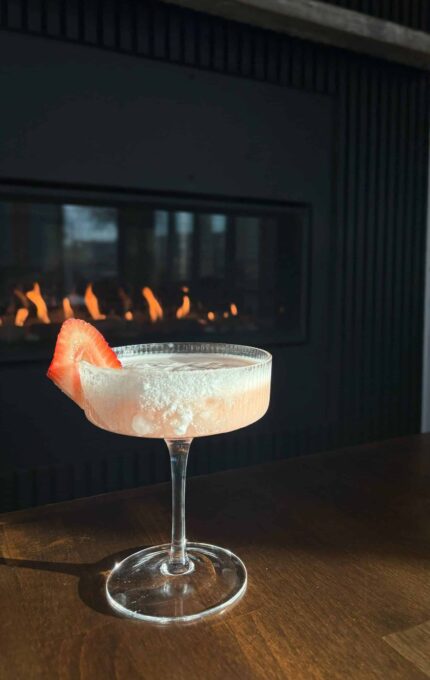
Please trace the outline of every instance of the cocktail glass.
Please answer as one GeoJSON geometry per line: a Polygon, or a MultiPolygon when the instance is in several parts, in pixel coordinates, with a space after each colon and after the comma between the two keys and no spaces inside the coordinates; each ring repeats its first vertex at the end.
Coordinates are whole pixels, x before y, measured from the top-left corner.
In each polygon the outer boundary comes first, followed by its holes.
{"type": "Polygon", "coordinates": [[[246,591],[247,573],[242,560],[227,549],[204,543],[187,542],[185,531],[185,485],[188,454],[192,438],[228,432],[247,426],[263,416],[269,406],[271,371],[271,355],[263,350],[245,346],[215,343],[153,343],[114,348],[123,366],[122,370],[101,368],[81,360],[79,367],[86,416],[93,424],[110,431],[127,435],[165,439],[170,454],[172,485],[172,543],[144,549],[129,556],[115,566],[107,578],[106,589],[107,599],[114,609],[130,617],[160,623],[192,621],[224,610],[238,600],[246,591]]]}

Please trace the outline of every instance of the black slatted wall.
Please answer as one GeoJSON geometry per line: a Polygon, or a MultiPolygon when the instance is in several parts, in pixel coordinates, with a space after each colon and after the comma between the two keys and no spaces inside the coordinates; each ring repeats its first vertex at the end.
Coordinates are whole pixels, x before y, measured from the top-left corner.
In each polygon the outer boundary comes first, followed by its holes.
{"type": "MultiPolygon", "coordinates": [[[[339,409],[339,420],[328,427],[295,431],[289,423],[273,432],[250,436],[246,431],[225,437],[220,454],[212,455],[219,442],[206,440],[204,454],[191,457],[191,472],[198,473],[284,456],[298,455],[341,445],[419,432],[420,422],[427,175],[429,75],[418,70],[317,45],[154,2],[118,0],[31,1],[0,0],[0,24],[3,29],[29,32],[177,63],[251,79],[333,95],[337,103],[337,180],[334,212],[331,329],[332,369],[339,409]]],[[[145,458],[137,447],[127,455],[100,457],[74,465],[47,467],[35,470],[15,471],[3,479],[2,506],[6,509],[52,501],[167,479],[169,474],[167,456],[159,456],[159,442],[149,442],[145,458]]],[[[372,3],[361,1],[360,6],[368,12],[372,3]]]]}
{"type": "Polygon", "coordinates": [[[323,1],[347,9],[364,13],[375,17],[393,22],[426,32],[430,31],[430,5],[428,0],[321,0],[323,1]]]}

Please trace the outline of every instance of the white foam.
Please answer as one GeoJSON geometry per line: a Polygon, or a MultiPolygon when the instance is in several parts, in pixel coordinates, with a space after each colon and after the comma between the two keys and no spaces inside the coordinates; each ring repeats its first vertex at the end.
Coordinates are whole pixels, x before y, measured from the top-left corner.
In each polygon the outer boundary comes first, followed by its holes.
{"type": "Polygon", "coordinates": [[[124,370],[99,369],[83,362],[80,369],[82,384],[86,400],[86,412],[91,421],[110,430],[146,437],[170,437],[201,436],[235,429],[259,418],[267,408],[270,385],[270,364],[265,365],[241,356],[203,353],[202,354],[145,354],[121,357],[124,370]]]}

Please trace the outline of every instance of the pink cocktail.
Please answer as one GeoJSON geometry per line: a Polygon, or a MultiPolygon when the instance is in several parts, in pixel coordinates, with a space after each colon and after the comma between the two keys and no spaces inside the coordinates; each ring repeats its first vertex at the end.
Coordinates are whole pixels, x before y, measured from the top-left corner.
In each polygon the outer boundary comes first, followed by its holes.
{"type": "Polygon", "coordinates": [[[172,543],[145,549],[131,555],[114,567],[107,580],[106,591],[108,600],[115,609],[128,616],[160,623],[175,621],[190,621],[223,610],[241,597],[246,590],[247,574],[243,562],[229,550],[208,544],[187,542],[185,535],[185,482],[188,451],[193,438],[227,432],[247,426],[263,416],[269,405],[271,373],[271,355],[262,350],[244,346],[213,343],[164,343],[115,348],[115,353],[122,365],[122,369],[101,367],[83,360],[78,363],[81,389],[80,403],[88,419],[97,426],[113,432],[132,436],[165,439],[170,453],[172,477],[172,543]]]}
{"type": "Polygon", "coordinates": [[[170,345],[142,345],[115,349],[124,370],[119,371],[108,368],[100,368],[84,361],[80,362],[80,374],[84,397],[84,408],[88,419],[98,427],[125,435],[168,439],[191,438],[229,432],[246,426],[262,417],[268,408],[270,389],[270,361],[263,365],[251,357],[220,353],[169,351],[170,345]]]}

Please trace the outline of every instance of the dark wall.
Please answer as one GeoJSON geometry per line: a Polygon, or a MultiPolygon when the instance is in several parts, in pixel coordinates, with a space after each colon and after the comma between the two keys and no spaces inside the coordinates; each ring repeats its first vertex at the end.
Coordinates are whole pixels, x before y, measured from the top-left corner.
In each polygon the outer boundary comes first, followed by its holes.
{"type": "Polygon", "coordinates": [[[430,31],[430,6],[427,0],[321,0],[323,1],[347,9],[364,13],[368,15],[393,22],[426,32],[430,31]]]}
{"type": "MultiPolygon", "coordinates": [[[[85,2],[81,3],[2,3],[2,25],[14,30],[45,35],[233,76],[330,96],[334,102],[336,123],[336,182],[331,230],[330,304],[328,314],[329,354],[324,365],[336,419],[304,425],[287,421],[275,430],[258,425],[248,431],[196,443],[191,471],[200,472],[282,456],[297,455],[344,444],[416,432],[420,423],[424,253],[426,218],[427,149],[429,77],[425,72],[326,48],[153,2],[85,2]]],[[[95,458],[59,465],[54,462],[36,470],[18,469],[3,477],[3,507],[16,507],[164,479],[168,474],[166,455],[158,456],[160,442],[147,444],[147,455],[141,456],[141,442],[130,442],[124,455],[114,453],[112,439],[97,439],[88,431],[89,451],[93,446],[95,458]]]]}

